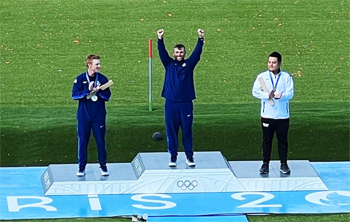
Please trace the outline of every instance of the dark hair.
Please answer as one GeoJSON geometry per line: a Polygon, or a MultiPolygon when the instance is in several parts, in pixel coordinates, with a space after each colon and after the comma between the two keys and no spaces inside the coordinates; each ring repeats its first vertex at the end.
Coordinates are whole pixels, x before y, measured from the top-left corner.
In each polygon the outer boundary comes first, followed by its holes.
{"type": "Polygon", "coordinates": [[[276,57],[277,58],[279,63],[281,63],[282,59],[282,55],[278,52],[273,52],[268,56],[271,57],[276,57]]]}
{"type": "Polygon", "coordinates": [[[100,59],[100,56],[95,54],[91,54],[87,56],[85,60],[85,63],[88,68],[88,64],[91,64],[94,59],[100,59]]]}
{"type": "Polygon", "coordinates": [[[182,44],[177,44],[174,46],[174,50],[175,48],[179,49],[184,48],[186,50],[184,45],[182,44]]]}

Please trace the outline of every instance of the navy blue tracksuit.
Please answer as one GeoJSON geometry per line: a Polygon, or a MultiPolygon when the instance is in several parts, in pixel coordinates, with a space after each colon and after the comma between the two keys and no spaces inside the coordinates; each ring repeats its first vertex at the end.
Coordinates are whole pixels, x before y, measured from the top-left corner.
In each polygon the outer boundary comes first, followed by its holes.
{"type": "Polygon", "coordinates": [[[194,76],[193,72],[198,62],[199,62],[203,46],[203,39],[199,38],[196,46],[190,57],[186,60],[178,61],[170,57],[165,47],[163,39],[158,39],[158,49],[160,58],[165,69],[165,76],[162,95],[166,100],[165,105],[165,118],[167,138],[168,146],[168,150],[171,156],[176,158],[178,149],[178,131],[181,126],[183,137],[183,144],[187,158],[193,157],[192,124],[193,126],[193,105],[192,101],[196,98],[194,86],[194,76]]]}
{"type": "Polygon", "coordinates": [[[98,150],[98,154],[99,162],[101,166],[106,166],[107,156],[105,140],[106,128],[106,116],[105,101],[109,101],[111,94],[110,88],[103,90],[99,90],[97,94],[98,99],[95,102],[91,99],[87,99],[86,96],[90,93],[89,88],[89,82],[94,81],[97,85],[97,81],[102,85],[108,82],[108,80],[103,74],[99,73],[95,73],[94,77],[88,76],[86,72],[84,72],[77,77],[74,82],[72,93],[72,98],[79,101],[77,113],[77,117],[78,125],[77,123],[78,143],[78,161],[80,169],[85,169],[87,162],[87,151],[90,135],[92,130],[95,138],[98,150]]]}

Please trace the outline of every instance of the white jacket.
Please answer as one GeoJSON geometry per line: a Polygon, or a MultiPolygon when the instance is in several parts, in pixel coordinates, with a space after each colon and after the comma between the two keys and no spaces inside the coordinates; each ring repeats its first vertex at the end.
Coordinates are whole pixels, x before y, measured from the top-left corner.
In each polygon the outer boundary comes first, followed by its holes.
{"type": "Polygon", "coordinates": [[[261,117],[265,118],[276,119],[286,119],[290,117],[289,100],[293,98],[294,94],[294,85],[292,76],[288,73],[282,70],[281,70],[279,74],[275,75],[268,70],[259,74],[256,79],[253,86],[252,91],[252,95],[257,98],[261,100],[261,117]],[[271,83],[270,74],[273,80],[273,84],[276,85],[277,80],[279,76],[279,80],[277,85],[275,94],[283,93],[280,99],[273,99],[275,104],[272,107],[268,101],[268,97],[269,93],[273,88],[272,81],[271,83]],[[267,87],[269,92],[264,92],[259,81],[259,77],[262,77],[267,87]]]}

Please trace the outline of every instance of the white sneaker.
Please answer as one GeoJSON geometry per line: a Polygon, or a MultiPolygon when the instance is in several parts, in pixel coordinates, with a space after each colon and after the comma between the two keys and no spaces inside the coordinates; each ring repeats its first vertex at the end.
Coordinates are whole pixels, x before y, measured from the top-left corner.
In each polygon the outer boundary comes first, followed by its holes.
{"type": "Polygon", "coordinates": [[[194,160],[193,156],[192,158],[186,158],[186,162],[189,167],[195,167],[196,165],[194,161],[194,160]]]}
{"type": "Polygon", "coordinates": [[[78,178],[79,177],[84,177],[85,175],[85,170],[82,171],[78,170],[76,174],[78,178]]]}
{"type": "Polygon", "coordinates": [[[171,162],[170,160],[169,165],[169,167],[176,167],[177,165],[177,163],[175,162],[171,162]]]}
{"type": "Polygon", "coordinates": [[[177,156],[171,156],[170,159],[169,163],[169,167],[176,167],[177,165],[176,160],[177,162],[177,156]]]}
{"type": "Polygon", "coordinates": [[[100,167],[100,171],[102,176],[109,176],[109,173],[106,166],[102,167],[100,167]]]}

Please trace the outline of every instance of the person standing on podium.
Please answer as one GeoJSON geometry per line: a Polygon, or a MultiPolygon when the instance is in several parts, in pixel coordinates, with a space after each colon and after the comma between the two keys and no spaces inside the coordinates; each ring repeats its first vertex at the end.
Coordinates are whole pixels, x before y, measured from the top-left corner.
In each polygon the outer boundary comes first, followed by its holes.
{"type": "Polygon", "coordinates": [[[185,60],[186,50],[184,44],[178,44],[173,47],[172,56],[173,54],[174,59],[170,57],[165,47],[163,38],[164,34],[164,29],[157,30],[158,44],[158,50],[161,61],[165,69],[165,75],[162,96],[166,99],[165,104],[165,120],[168,150],[170,154],[170,158],[169,167],[176,167],[176,164],[178,152],[178,131],[181,126],[183,136],[182,140],[186,156],[186,162],[189,167],[194,167],[193,148],[192,128],[193,122],[193,100],[196,98],[195,93],[193,72],[200,59],[204,42],[204,30],[198,28],[198,39],[197,44],[190,57],[185,60]]]}
{"type": "Polygon", "coordinates": [[[100,86],[108,82],[107,77],[100,73],[100,56],[91,54],[86,57],[85,62],[88,70],[79,75],[74,81],[72,92],[72,98],[79,101],[76,119],[77,117],[78,153],[78,160],[79,168],[77,174],[78,178],[85,176],[85,169],[87,162],[87,152],[91,131],[91,129],[95,138],[98,150],[98,156],[100,167],[101,176],[108,176],[109,174],[106,164],[107,160],[107,155],[105,139],[106,129],[106,113],[105,102],[110,100],[111,93],[110,89],[100,90],[100,86]],[[86,97],[92,94],[91,98],[86,97]]]}
{"type": "Polygon", "coordinates": [[[292,76],[288,73],[280,69],[282,58],[281,54],[277,52],[272,52],[268,58],[268,70],[261,73],[257,76],[252,89],[252,95],[261,100],[261,109],[260,113],[261,117],[261,124],[263,135],[262,147],[263,163],[260,169],[260,174],[265,174],[269,173],[269,165],[272,148],[272,143],[275,131],[278,142],[278,151],[281,165],[280,166],[280,171],[284,174],[290,174],[291,171],[287,164],[288,146],[288,136],[290,112],[289,105],[289,101],[294,97],[294,85],[292,76]],[[266,85],[268,92],[263,91],[263,85],[266,85]]]}

